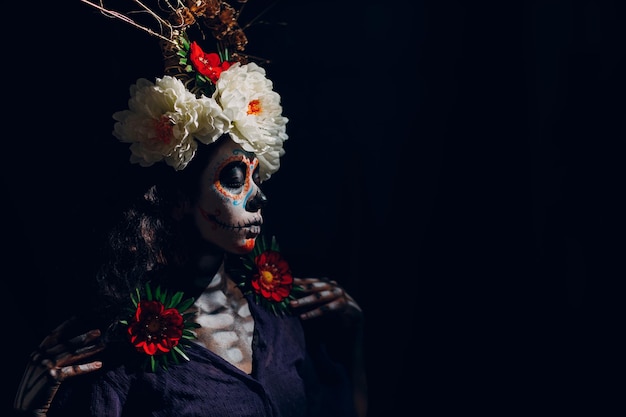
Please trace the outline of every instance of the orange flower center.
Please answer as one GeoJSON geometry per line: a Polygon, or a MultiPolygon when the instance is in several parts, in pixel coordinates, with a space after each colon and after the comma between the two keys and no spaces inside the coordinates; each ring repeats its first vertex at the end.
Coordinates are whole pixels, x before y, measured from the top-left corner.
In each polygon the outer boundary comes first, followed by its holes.
{"type": "Polygon", "coordinates": [[[247,113],[249,115],[258,115],[261,111],[261,105],[259,99],[255,99],[249,102],[247,113]]]}

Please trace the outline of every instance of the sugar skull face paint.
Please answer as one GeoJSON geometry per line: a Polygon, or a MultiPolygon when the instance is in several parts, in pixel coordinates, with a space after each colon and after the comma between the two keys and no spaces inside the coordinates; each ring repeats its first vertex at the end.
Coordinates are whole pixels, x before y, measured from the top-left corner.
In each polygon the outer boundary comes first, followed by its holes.
{"type": "Polygon", "coordinates": [[[219,147],[202,173],[199,198],[194,208],[194,216],[196,224],[203,238],[230,253],[243,254],[250,251],[254,248],[255,240],[260,233],[262,221],[261,209],[267,200],[260,188],[259,165],[258,159],[252,154],[244,150],[229,139],[218,145],[219,147]]]}

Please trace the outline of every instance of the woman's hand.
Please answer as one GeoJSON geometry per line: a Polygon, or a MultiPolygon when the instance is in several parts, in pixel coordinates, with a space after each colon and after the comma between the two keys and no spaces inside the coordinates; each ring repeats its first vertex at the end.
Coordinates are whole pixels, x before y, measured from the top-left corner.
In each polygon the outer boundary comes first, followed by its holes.
{"type": "Polygon", "coordinates": [[[14,403],[15,410],[31,413],[35,416],[45,416],[54,397],[60,385],[65,379],[92,372],[102,367],[101,361],[83,362],[104,349],[104,345],[100,343],[100,331],[95,329],[71,338],[67,338],[68,328],[76,321],[70,318],[52,331],[42,342],[37,350],[32,353],[21,380],[14,403]]]}
{"type": "Polygon", "coordinates": [[[356,302],[336,281],[325,278],[294,278],[294,285],[300,286],[302,291],[297,292],[299,298],[290,302],[292,309],[299,315],[302,320],[308,320],[320,317],[335,315],[343,326],[341,332],[342,340],[334,340],[344,347],[348,346],[350,353],[348,367],[353,385],[353,398],[357,414],[364,417],[367,413],[368,404],[367,383],[365,372],[363,350],[363,313],[360,306],[356,302]]]}
{"type": "Polygon", "coordinates": [[[360,319],[362,315],[362,311],[360,307],[356,302],[336,281],[325,278],[294,278],[294,285],[300,287],[302,291],[298,293],[299,298],[290,302],[291,307],[298,313],[301,319],[306,320],[330,314],[338,315],[350,319],[360,319]]]}

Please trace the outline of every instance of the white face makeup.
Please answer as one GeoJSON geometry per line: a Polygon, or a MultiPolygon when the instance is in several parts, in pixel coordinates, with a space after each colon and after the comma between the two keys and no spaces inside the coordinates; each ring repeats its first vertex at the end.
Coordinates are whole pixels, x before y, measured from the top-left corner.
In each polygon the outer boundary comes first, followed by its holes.
{"type": "Polygon", "coordinates": [[[255,155],[245,151],[231,140],[227,140],[221,143],[202,174],[200,186],[200,196],[196,204],[193,208],[195,222],[203,238],[228,252],[238,254],[248,253],[254,248],[255,240],[260,232],[262,221],[261,209],[266,200],[258,185],[260,181],[258,166],[259,162],[255,155]]]}

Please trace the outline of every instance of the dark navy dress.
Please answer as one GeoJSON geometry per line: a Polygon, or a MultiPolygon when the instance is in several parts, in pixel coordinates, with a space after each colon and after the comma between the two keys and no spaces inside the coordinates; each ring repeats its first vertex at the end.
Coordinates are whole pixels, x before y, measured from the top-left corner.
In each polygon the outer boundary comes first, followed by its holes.
{"type": "MultiPolygon", "coordinates": [[[[253,373],[248,375],[202,346],[193,344],[185,349],[190,361],[169,366],[167,370],[158,370],[155,374],[128,365],[124,353],[114,353],[115,357],[103,358],[105,368],[95,373],[70,379],[62,384],[48,413],[49,417],[61,416],[134,417],[152,416],[165,417],[200,417],[251,416],[294,417],[298,416],[351,417],[356,415],[353,408],[350,384],[345,368],[329,359],[324,353],[323,346],[307,345],[301,321],[296,317],[276,317],[249,299],[250,310],[256,320],[253,347],[253,373]]],[[[107,349],[109,355],[113,355],[114,349],[107,349]]]]}

